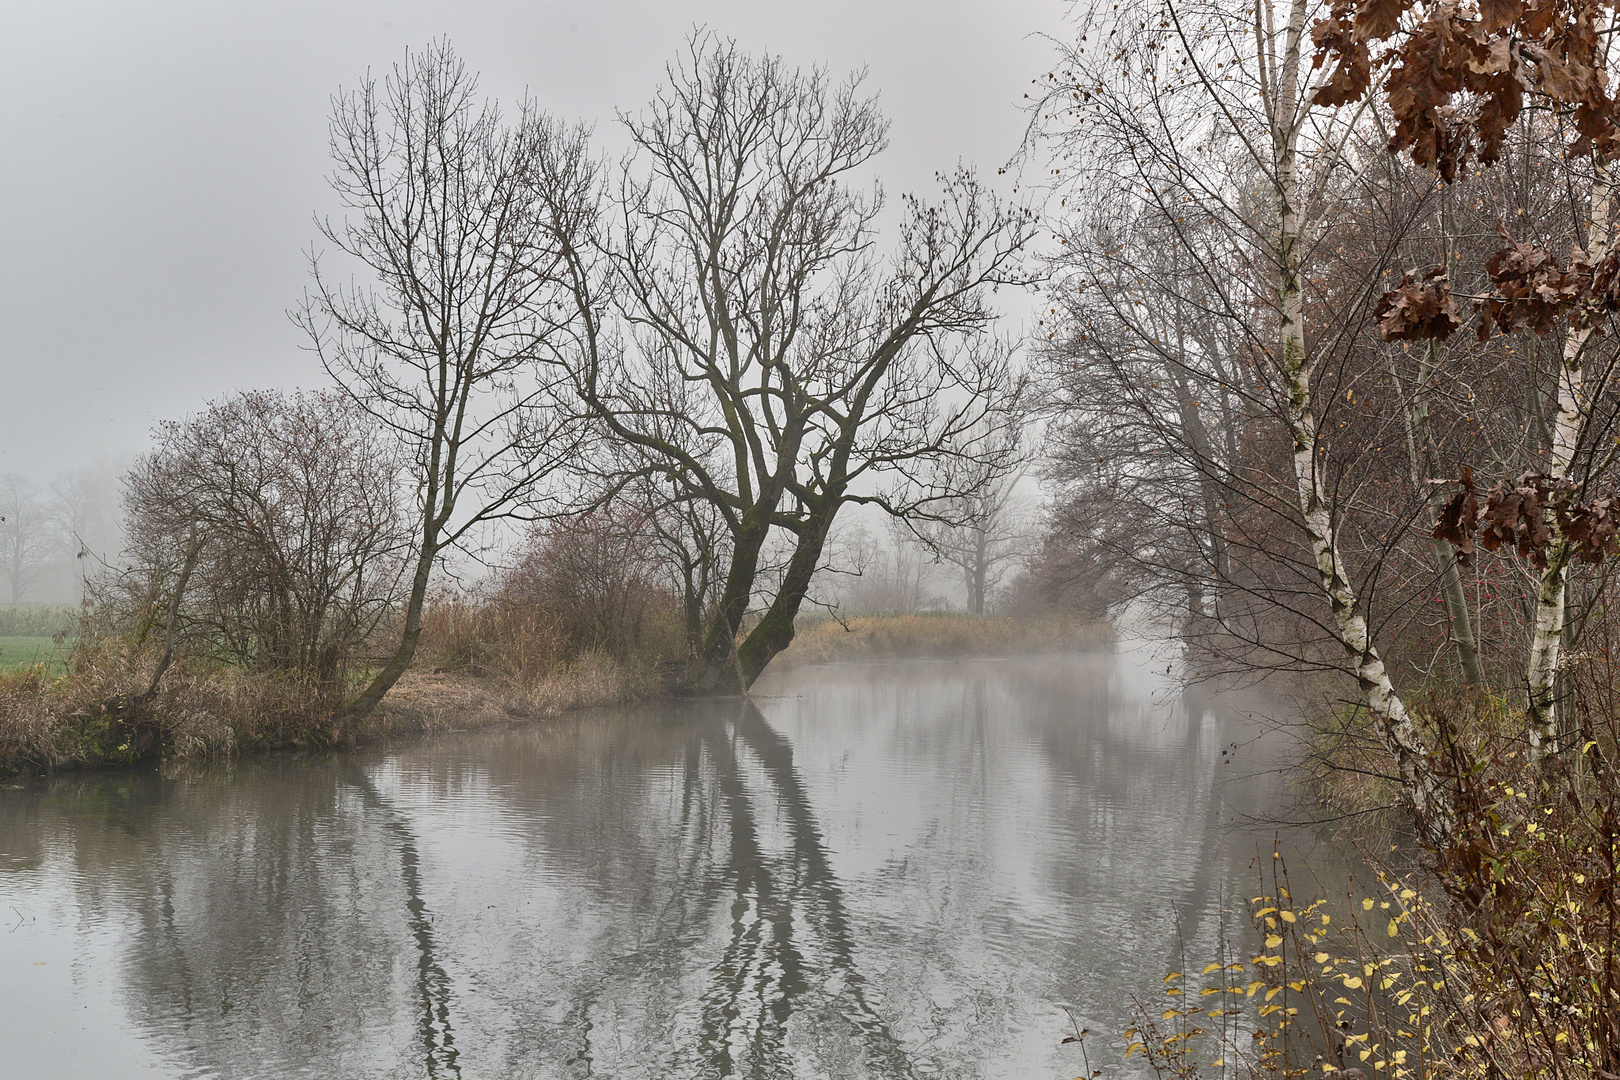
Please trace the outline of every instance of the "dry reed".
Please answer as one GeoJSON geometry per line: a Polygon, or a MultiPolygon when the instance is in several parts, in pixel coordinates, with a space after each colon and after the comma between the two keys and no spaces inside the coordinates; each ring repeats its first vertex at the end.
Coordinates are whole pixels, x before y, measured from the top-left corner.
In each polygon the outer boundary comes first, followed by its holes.
{"type": "Polygon", "coordinates": [[[1020,619],[942,613],[855,617],[843,621],[828,619],[799,632],[790,648],[774,661],[783,666],[790,666],[861,659],[986,656],[1074,651],[1102,648],[1111,641],[1111,631],[1105,623],[1080,623],[1056,618],[1020,619]]]}

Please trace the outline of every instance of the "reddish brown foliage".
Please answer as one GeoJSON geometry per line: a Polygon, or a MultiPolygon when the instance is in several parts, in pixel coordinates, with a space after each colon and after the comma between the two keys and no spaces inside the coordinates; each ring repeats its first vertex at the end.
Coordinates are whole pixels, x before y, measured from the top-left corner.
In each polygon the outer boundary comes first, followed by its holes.
{"type": "Polygon", "coordinates": [[[1474,552],[1474,533],[1479,532],[1479,542],[1486,550],[1511,549],[1541,570],[1548,566],[1548,546],[1552,538],[1549,523],[1554,521],[1574,557],[1586,563],[1600,563],[1606,556],[1620,550],[1620,494],[1605,492],[1583,503],[1575,503],[1576,484],[1541,473],[1527,470],[1514,480],[1503,480],[1492,487],[1481,504],[1470,468],[1464,467],[1459,474],[1458,490],[1439,515],[1432,537],[1452,543],[1460,564],[1467,565],[1474,552]]]}
{"type": "Polygon", "coordinates": [[[1400,287],[1383,295],[1374,313],[1380,334],[1386,340],[1444,339],[1463,324],[1449,289],[1447,274],[1443,266],[1435,266],[1425,273],[1421,283],[1415,279],[1416,270],[1407,272],[1400,287]]]}
{"type": "Polygon", "coordinates": [[[1462,466],[1458,483],[1459,490],[1440,512],[1432,535],[1436,539],[1447,541],[1456,549],[1458,563],[1465,566],[1469,564],[1474,553],[1473,535],[1480,512],[1477,494],[1470,467],[1462,466]]]}
{"type": "MultiPolygon", "coordinates": [[[[1573,247],[1566,267],[1545,247],[1531,242],[1513,241],[1500,222],[1497,230],[1507,245],[1488,256],[1484,268],[1495,292],[1476,302],[1478,340],[1488,341],[1493,329],[1508,335],[1523,326],[1542,336],[1552,331],[1558,318],[1569,315],[1577,326],[1601,332],[1606,315],[1620,309],[1620,251],[1612,250],[1595,261],[1585,250],[1573,247]]],[[[1434,267],[1418,282],[1410,270],[1399,287],[1384,294],[1374,314],[1383,340],[1444,339],[1461,326],[1443,267],[1434,267]]]]}
{"type": "Polygon", "coordinates": [[[1496,292],[1479,303],[1478,340],[1487,340],[1493,325],[1503,333],[1511,333],[1521,324],[1541,335],[1549,334],[1559,316],[1573,311],[1579,325],[1600,327],[1602,315],[1614,309],[1617,260],[1613,251],[1594,264],[1586,251],[1573,248],[1567,268],[1562,268],[1548,250],[1536,244],[1513,241],[1499,223],[1498,232],[1509,245],[1488,257],[1484,268],[1496,292]]]}
{"type": "Polygon", "coordinates": [[[1475,153],[1484,164],[1498,160],[1507,127],[1517,118],[1529,96],[1543,100],[1567,114],[1578,135],[1570,148],[1577,156],[1614,151],[1620,131],[1620,108],[1609,92],[1598,22],[1616,0],[1481,0],[1473,6],[1454,0],[1339,0],[1313,28],[1314,66],[1334,63],[1330,76],[1314,95],[1315,102],[1332,107],[1361,99],[1384,71],[1383,90],[1397,126],[1388,147],[1451,180],[1475,153]],[[1476,103],[1470,114],[1459,109],[1461,99],[1476,103]]]}

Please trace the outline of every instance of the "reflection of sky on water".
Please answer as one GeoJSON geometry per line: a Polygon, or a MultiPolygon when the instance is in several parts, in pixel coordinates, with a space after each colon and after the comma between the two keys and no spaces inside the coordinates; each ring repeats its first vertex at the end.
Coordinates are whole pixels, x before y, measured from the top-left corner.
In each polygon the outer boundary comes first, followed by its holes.
{"type": "MultiPolygon", "coordinates": [[[[170,782],[133,775],[63,779],[0,793],[1,1034],[21,1075],[615,1077],[1076,1076],[1080,1065],[1060,1002],[1099,1033],[1119,1029],[1131,993],[1155,994],[1176,950],[1175,916],[1193,956],[1211,955],[1220,933],[1242,928],[1230,901],[1252,891],[1256,837],[1229,824],[1278,804],[1283,784],[1242,758],[1243,780],[1230,784],[1220,749],[1246,737],[1240,722],[1181,702],[1143,656],[849,666],[792,672],[766,680],[754,706],[716,700],[502,732],[451,735],[397,749],[314,762],[270,761],[170,782]]],[[[1093,1041],[1093,1061],[1119,1057],[1093,1041]]]]}

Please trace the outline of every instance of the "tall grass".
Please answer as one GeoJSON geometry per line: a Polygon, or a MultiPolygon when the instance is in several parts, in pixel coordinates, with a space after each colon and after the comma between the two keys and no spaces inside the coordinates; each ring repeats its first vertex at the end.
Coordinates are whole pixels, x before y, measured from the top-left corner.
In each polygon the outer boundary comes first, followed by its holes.
{"type": "Polygon", "coordinates": [[[82,613],[78,607],[65,605],[43,604],[0,604],[0,637],[13,637],[28,638],[64,636],[71,634],[79,623],[82,613]]]}
{"type": "Polygon", "coordinates": [[[327,743],[338,737],[331,718],[337,713],[332,689],[300,680],[187,658],[177,660],[154,689],[150,681],[159,661],[156,647],[138,647],[121,638],[82,637],[69,649],[63,674],[54,676],[44,663],[0,674],[0,772],[41,771],[92,765],[127,763],[157,754],[180,758],[198,758],[231,753],[239,749],[327,743]]]}
{"type": "Polygon", "coordinates": [[[797,634],[791,646],[775,661],[782,666],[883,658],[993,656],[1099,648],[1109,643],[1112,634],[1106,624],[1047,617],[1023,619],[945,613],[858,616],[845,620],[828,619],[812,624],[797,634]]]}

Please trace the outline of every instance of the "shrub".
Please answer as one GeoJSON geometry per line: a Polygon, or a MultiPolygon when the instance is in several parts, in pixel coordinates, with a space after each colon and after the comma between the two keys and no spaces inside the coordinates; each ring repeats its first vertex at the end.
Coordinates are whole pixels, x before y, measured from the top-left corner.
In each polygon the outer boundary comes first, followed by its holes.
{"type": "Polygon", "coordinates": [[[283,395],[252,391],[214,402],[196,417],[159,426],[156,449],[142,458],[126,477],[125,504],[132,570],[97,582],[99,608],[112,627],[143,643],[157,631],[177,634],[189,652],[260,670],[282,671],[327,681],[340,679],[349,659],[400,598],[409,539],[398,491],[399,464],[372,418],[338,393],[283,395]]]}
{"type": "Polygon", "coordinates": [[[1248,960],[1224,956],[1205,966],[1198,987],[1176,972],[1170,1008],[1139,1007],[1130,1049],[1146,1053],[1160,1075],[1187,1077],[1228,1066],[1255,1076],[1526,1078],[1601,1077],[1620,1074],[1620,960],[1615,951],[1620,918],[1620,772],[1615,714],[1578,697],[1568,749],[1554,770],[1530,765],[1509,724],[1491,722],[1476,698],[1430,707],[1451,789],[1454,820],[1419,872],[1399,873],[1378,864],[1379,891],[1351,899],[1339,921],[1323,901],[1295,902],[1281,859],[1251,909],[1264,947],[1248,960]]]}
{"type": "Polygon", "coordinates": [[[505,612],[502,620],[546,625],[557,637],[567,659],[599,651],[622,661],[647,653],[665,657],[676,656],[680,650],[681,602],[670,585],[669,574],[646,518],[630,509],[610,508],[544,524],[532,532],[518,551],[512,566],[499,577],[490,602],[505,612]]]}

